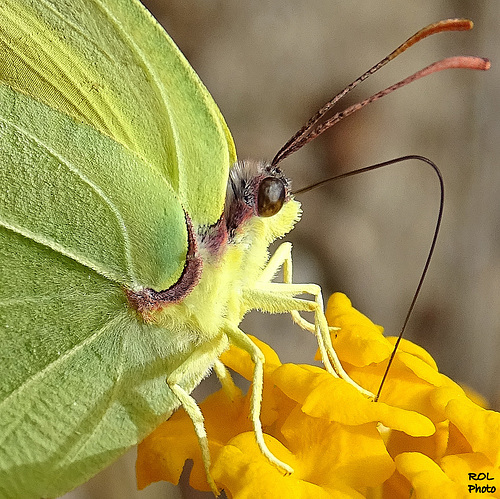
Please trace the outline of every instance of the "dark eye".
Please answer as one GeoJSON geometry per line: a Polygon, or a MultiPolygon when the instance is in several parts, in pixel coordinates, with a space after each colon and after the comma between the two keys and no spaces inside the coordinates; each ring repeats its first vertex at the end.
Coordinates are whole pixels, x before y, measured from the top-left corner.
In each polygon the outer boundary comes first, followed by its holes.
{"type": "Polygon", "coordinates": [[[283,205],[285,200],[285,185],[281,180],[274,177],[267,177],[260,182],[258,193],[258,215],[261,217],[269,217],[274,215],[279,212],[283,205]]]}

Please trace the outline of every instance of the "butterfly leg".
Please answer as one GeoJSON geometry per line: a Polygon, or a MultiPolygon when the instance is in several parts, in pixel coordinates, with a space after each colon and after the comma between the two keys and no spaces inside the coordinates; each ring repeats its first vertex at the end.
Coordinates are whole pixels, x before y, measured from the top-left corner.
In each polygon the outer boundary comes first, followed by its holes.
{"type": "Polygon", "coordinates": [[[217,498],[220,493],[211,475],[210,470],[211,461],[208,440],[204,422],[204,418],[200,409],[193,397],[181,386],[181,382],[189,378],[194,365],[208,365],[206,357],[212,358],[219,355],[226,342],[219,339],[218,341],[201,346],[194,350],[187,360],[170,373],[166,380],[169,387],[178,399],[193,423],[195,431],[200,447],[208,484],[217,498]]]}
{"type": "Polygon", "coordinates": [[[293,283],[292,276],[292,270],[291,243],[283,243],[275,252],[264,269],[254,289],[249,291],[248,295],[249,301],[253,302],[252,307],[273,313],[280,312],[289,312],[294,320],[300,327],[314,333],[317,339],[323,363],[328,372],[343,379],[369,398],[374,398],[373,394],[359,385],[351,379],[344,369],[332,345],[330,333],[338,328],[329,328],[325,315],[321,287],[315,284],[301,284],[293,283]],[[300,311],[313,311],[315,316],[314,325],[300,316],[300,311]],[[281,266],[283,269],[284,283],[276,283],[270,282],[281,266]],[[294,297],[302,294],[308,294],[314,297],[314,301],[306,300],[294,297]]]}
{"type": "MultiPolygon", "coordinates": [[[[278,247],[269,260],[267,265],[263,270],[259,279],[259,282],[265,282],[270,283],[280,268],[283,268],[284,283],[291,284],[293,283],[292,276],[292,255],[291,257],[292,244],[288,242],[285,242],[278,247]]],[[[295,323],[299,325],[303,329],[315,334],[316,326],[312,323],[303,318],[297,310],[292,310],[290,313],[295,323]]],[[[332,334],[333,333],[340,328],[327,326],[332,334]]]]}
{"type": "Polygon", "coordinates": [[[234,400],[238,394],[239,390],[236,386],[227,368],[221,361],[217,359],[214,363],[213,368],[215,373],[221,384],[222,388],[230,400],[234,400]]]}
{"type": "Polygon", "coordinates": [[[260,417],[263,387],[263,367],[265,360],[263,353],[259,349],[244,332],[227,321],[224,330],[232,344],[247,352],[250,356],[254,364],[254,370],[251,389],[252,389],[250,405],[250,418],[252,422],[257,443],[262,454],[272,463],[283,470],[288,473],[293,473],[293,469],[288,465],[275,457],[268,448],[264,439],[260,417]]]}

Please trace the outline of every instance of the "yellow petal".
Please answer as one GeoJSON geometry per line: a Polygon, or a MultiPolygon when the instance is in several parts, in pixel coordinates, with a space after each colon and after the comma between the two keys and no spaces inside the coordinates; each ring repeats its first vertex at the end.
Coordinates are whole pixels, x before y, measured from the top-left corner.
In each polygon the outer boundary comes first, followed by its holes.
{"type": "Polygon", "coordinates": [[[466,385],[462,383],[460,385],[462,389],[463,389],[466,396],[473,402],[479,406],[485,409],[489,409],[489,403],[487,399],[473,389],[466,385]]]}
{"type": "Polygon", "coordinates": [[[372,499],[406,499],[411,498],[412,491],[412,487],[408,479],[396,470],[390,478],[386,480],[380,489],[378,495],[374,495],[372,499]]]}
{"type": "Polygon", "coordinates": [[[253,433],[241,434],[234,438],[219,453],[212,469],[216,482],[231,493],[232,497],[243,498],[266,497],[307,498],[311,497],[328,498],[335,497],[362,498],[367,488],[379,486],[394,472],[394,464],[387,452],[374,424],[355,428],[332,423],[305,415],[296,408],[282,428],[283,443],[268,435],[264,437],[272,453],[277,457],[292,466],[294,470],[293,474],[285,476],[263,456],[257,446],[253,433]]]}
{"type": "MultiPolygon", "coordinates": [[[[248,380],[252,380],[254,368],[254,365],[249,354],[245,351],[232,345],[228,350],[222,353],[220,359],[225,365],[241,375],[248,380]]],[[[257,346],[265,356],[264,372],[265,376],[271,373],[282,364],[276,352],[271,347],[254,336],[248,335],[249,337],[257,346]]]]}
{"type": "Polygon", "coordinates": [[[398,360],[409,368],[419,379],[427,382],[435,386],[441,386],[446,384],[449,382],[449,378],[439,373],[436,369],[418,356],[402,351],[398,351],[397,356],[398,360]]]}
{"type": "Polygon", "coordinates": [[[151,483],[164,480],[177,485],[184,466],[186,459],[194,459],[194,464],[190,478],[191,485],[199,490],[209,490],[201,458],[201,451],[194,433],[192,422],[183,410],[179,410],[170,418],[139,444],[136,465],[137,486],[140,491],[151,483]]]}
{"type": "Polygon", "coordinates": [[[418,452],[427,456],[436,461],[440,459],[444,456],[448,446],[449,436],[449,423],[447,421],[436,424],[436,432],[432,435],[428,437],[413,437],[408,435],[403,432],[393,430],[390,434],[387,443],[387,448],[391,456],[395,457],[397,455],[406,452],[418,452]]]}
{"type": "MultiPolygon", "coordinates": [[[[468,487],[470,485],[474,486],[470,491],[478,493],[477,489],[478,487],[494,497],[500,497],[500,471],[497,467],[493,467],[488,459],[482,453],[469,453],[444,457],[440,462],[440,466],[447,475],[455,482],[464,484],[468,487]],[[483,489],[484,486],[489,486],[488,489],[483,489]],[[492,490],[493,487],[498,490],[492,490]]],[[[478,492],[482,495],[485,493],[478,492]]]]}
{"type": "MultiPolygon", "coordinates": [[[[139,444],[136,466],[136,472],[138,488],[142,489],[151,483],[162,480],[177,484],[183,469],[186,460],[192,459],[194,463],[190,478],[190,485],[199,490],[209,490],[203,465],[198,441],[193,428],[193,423],[184,410],[180,409],[139,444]]],[[[215,456],[221,447],[237,434],[251,429],[251,424],[247,417],[248,413],[247,401],[238,389],[237,394],[232,400],[227,397],[226,393],[221,390],[211,395],[200,406],[204,415],[211,455],[215,456]]]]}
{"type": "Polygon", "coordinates": [[[329,299],[325,313],[329,325],[340,328],[332,338],[333,345],[340,359],[356,366],[364,366],[374,362],[380,362],[389,357],[392,351],[392,346],[382,334],[383,328],[374,324],[371,320],[352,307],[350,300],[343,293],[334,293],[329,299]]]}
{"type": "MultiPolygon", "coordinates": [[[[316,497],[320,499],[327,499],[335,496],[331,490],[327,490],[316,484],[302,480],[296,472],[289,475],[285,475],[267,460],[260,451],[256,443],[253,433],[248,432],[237,436],[219,452],[212,468],[212,473],[215,480],[224,490],[229,491],[233,499],[245,499],[264,498],[273,499],[278,497],[297,498],[316,497]]],[[[266,443],[273,454],[296,469],[297,465],[295,458],[280,442],[269,436],[265,436],[266,443]]],[[[362,495],[357,495],[361,499],[362,495]]]]}
{"type": "Polygon", "coordinates": [[[447,448],[445,454],[448,455],[472,453],[472,448],[470,444],[463,435],[460,431],[453,423],[449,422],[449,435],[447,448]]]}
{"type": "Polygon", "coordinates": [[[451,480],[432,459],[422,454],[415,452],[408,452],[396,456],[395,461],[398,471],[408,479],[412,485],[415,494],[418,499],[455,499],[464,497],[468,497],[467,487],[461,484],[458,484],[451,480]]]}
{"type": "Polygon", "coordinates": [[[281,431],[287,442],[287,446],[296,457],[297,474],[302,479],[325,486],[331,489],[337,488],[342,484],[359,491],[367,487],[375,487],[382,484],[395,470],[394,464],[387,451],[375,423],[352,426],[329,422],[323,419],[308,416],[297,407],[289,416],[281,431]]]}
{"type": "Polygon", "coordinates": [[[484,409],[478,406],[465,396],[450,399],[446,407],[445,412],[450,421],[454,423],[470,444],[473,451],[483,453],[495,467],[500,466],[500,413],[493,411],[484,409]]]}
{"type": "MultiPolygon", "coordinates": [[[[398,348],[398,352],[405,352],[414,356],[418,358],[430,366],[435,370],[438,371],[437,365],[432,357],[426,350],[412,342],[403,338],[400,342],[398,348]]],[[[387,340],[394,346],[397,340],[397,337],[387,337],[387,340]]]]}
{"type": "MultiPolygon", "coordinates": [[[[436,389],[436,384],[448,386],[449,379],[434,370],[421,360],[408,354],[404,354],[403,359],[397,354],[386,379],[379,400],[393,406],[417,412],[431,419],[434,423],[438,423],[446,419],[443,408],[437,406],[433,403],[432,396],[436,389]],[[419,375],[428,380],[422,379],[419,375]]],[[[387,364],[383,363],[357,368],[344,366],[351,377],[360,385],[373,392],[377,392],[387,364]]]]}
{"type": "Polygon", "coordinates": [[[428,436],[434,433],[435,429],[434,424],[426,417],[415,412],[393,407],[381,402],[371,402],[345,381],[335,378],[322,369],[286,364],[276,370],[273,375],[273,379],[278,387],[289,397],[301,404],[304,412],[312,416],[349,425],[358,425],[370,422],[381,422],[387,427],[403,431],[414,436],[428,436]]]}

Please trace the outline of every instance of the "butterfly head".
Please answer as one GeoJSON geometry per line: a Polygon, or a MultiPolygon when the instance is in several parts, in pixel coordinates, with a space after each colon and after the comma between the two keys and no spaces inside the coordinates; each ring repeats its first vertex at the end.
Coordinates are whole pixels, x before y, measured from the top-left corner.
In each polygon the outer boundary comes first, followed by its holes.
{"type": "Polygon", "coordinates": [[[224,217],[230,240],[235,237],[248,220],[253,217],[268,218],[277,215],[291,198],[291,182],[283,173],[280,168],[264,161],[245,160],[236,162],[231,168],[227,187],[224,217]]]}

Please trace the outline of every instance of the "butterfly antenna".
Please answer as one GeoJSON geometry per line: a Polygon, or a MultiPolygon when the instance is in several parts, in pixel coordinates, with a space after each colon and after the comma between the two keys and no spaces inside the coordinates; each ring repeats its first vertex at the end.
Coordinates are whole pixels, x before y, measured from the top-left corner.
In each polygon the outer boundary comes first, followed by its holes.
{"type": "Polygon", "coordinates": [[[440,197],[439,208],[432,240],[427,255],[427,257],[416,288],[398,337],[396,341],[383,376],[378,390],[374,399],[375,402],[380,398],[380,394],[395,356],[397,350],[403,336],[419,295],[429,267],[435,248],[442,220],[444,205],[444,183],[442,175],[436,164],[429,159],[425,157],[417,155],[407,155],[359,169],[337,175],[300,189],[293,192],[294,195],[304,193],[316,188],[326,183],[343,179],[356,175],[379,169],[391,165],[411,160],[416,160],[421,161],[431,166],[438,178],[440,190],[440,197]]]}
{"type": "MultiPolygon", "coordinates": [[[[323,121],[326,114],[337,102],[360,83],[380,69],[397,56],[419,41],[433,34],[448,31],[460,31],[472,29],[473,25],[472,21],[464,19],[449,19],[431,24],[416,33],[386,57],[355,80],[329,101],[278,151],[271,163],[274,166],[334,125],[351,114],[369,104],[412,82],[436,72],[447,69],[458,68],[463,69],[486,70],[490,68],[490,61],[484,58],[461,56],[447,58],[436,62],[358,103],[351,106],[323,121]]],[[[433,168],[438,177],[440,186],[440,205],[433,237],[421,275],[399,335],[392,352],[377,393],[375,397],[375,401],[379,399],[384,384],[418,297],[429,267],[436,243],[441,223],[444,205],[444,185],[441,173],[435,164],[430,160],[422,156],[410,155],[338,175],[293,192],[293,194],[301,194],[326,183],[373,170],[412,159],[423,161],[433,168]]]]}
{"type": "Polygon", "coordinates": [[[433,34],[448,31],[460,31],[472,29],[473,25],[472,21],[464,19],[448,19],[429,25],[416,33],[386,57],[355,80],[329,101],[281,148],[270,163],[275,166],[290,155],[344,118],[372,102],[413,81],[445,69],[458,68],[464,69],[487,70],[490,66],[489,60],[483,58],[462,56],[445,59],[432,64],[399,82],[336,114],[326,121],[320,122],[326,113],[343,97],[360,83],[417,42],[433,34]]]}

